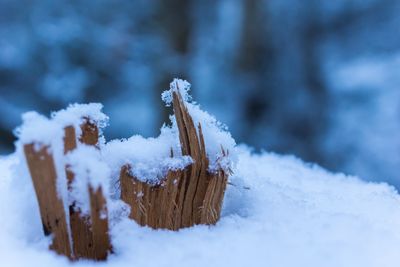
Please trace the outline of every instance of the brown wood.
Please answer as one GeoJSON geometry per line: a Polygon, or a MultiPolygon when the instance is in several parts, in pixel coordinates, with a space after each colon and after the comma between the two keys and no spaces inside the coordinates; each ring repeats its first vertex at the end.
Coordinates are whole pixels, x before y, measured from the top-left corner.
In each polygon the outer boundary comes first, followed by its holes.
{"type": "Polygon", "coordinates": [[[98,146],[99,134],[99,130],[96,124],[92,122],[87,118],[83,121],[85,121],[81,126],[81,136],[79,137],[79,141],[84,144],[95,146],[98,146]]]}
{"type": "MultiPolygon", "coordinates": [[[[70,223],[72,243],[72,246],[74,254],[74,258],[78,259],[83,258],[92,259],[96,259],[95,249],[93,242],[93,234],[91,228],[91,222],[90,216],[83,215],[75,203],[71,203],[69,207],[70,223]]],[[[77,145],[75,129],[73,126],[69,126],[64,129],[64,152],[65,154],[76,149],[77,145]]],[[[70,191],[72,190],[71,186],[75,178],[74,173],[70,170],[68,164],[66,167],[66,173],[68,181],[68,187],[70,191]]]]}
{"type": "Polygon", "coordinates": [[[57,175],[52,154],[49,151],[49,146],[45,146],[37,143],[33,144],[28,144],[24,145],[24,151],[38,201],[44,231],[45,235],[53,235],[53,239],[50,248],[60,254],[71,257],[71,250],[65,213],[62,199],[59,196],[57,189],[57,175]],[[34,149],[38,147],[40,148],[38,150],[34,149]]]}
{"type": "MultiPolygon", "coordinates": [[[[101,261],[107,259],[108,254],[112,249],[108,229],[108,221],[107,204],[101,187],[95,190],[88,184],[88,191],[91,207],[91,215],[82,215],[81,213],[74,203],[70,208],[70,217],[73,245],[76,259],[87,258],[101,261]]],[[[81,134],[78,139],[80,143],[98,147],[99,131],[95,123],[89,121],[89,119],[85,119],[83,124],[81,126],[81,134]]],[[[64,151],[66,153],[76,148],[76,133],[73,126],[65,127],[64,151]]],[[[73,173],[69,170],[67,165],[67,176],[70,184],[75,178],[73,173]]]]}
{"type": "Polygon", "coordinates": [[[152,185],[141,181],[131,175],[129,166],[124,166],[121,170],[120,176],[121,190],[121,199],[128,204],[131,208],[130,218],[134,219],[139,224],[143,226],[149,226],[156,229],[161,228],[173,230],[176,230],[180,228],[175,228],[174,223],[176,208],[176,203],[175,203],[178,191],[178,186],[179,180],[182,176],[182,171],[171,171],[163,182],[157,185],[152,185]]]}
{"type": "MultiPolygon", "coordinates": [[[[184,155],[191,156],[194,162],[182,171],[170,171],[162,182],[158,184],[154,185],[141,181],[131,175],[131,166],[124,166],[121,170],[120,174],[121,194],[121,199],[131,206],[131,211],[130,218],[134,219],[138,224],[155,228],[163,228],[172,230],[176,230],[198,224],[214,224],[219,220],[224,195],[227,183],[228,174],[221,169],[214,173],[208,173],[209,163],[206,152],[205,142],[200,124],[196,127],[179,92],[173,92],[173,107],[178,127],[182,153],[184,155]]],[[[222,151],[225,156],[225,151],[222,151]]]]}
{"type": "Polygon", "coordinates": [[[89,186],[90,201],[91,213],[92,224],[94,247],[95,254],[93,259],[100,260],[106,260],[109,252],[111,252],[111,244],[109,234],[107,203],[102,191],[102,187],[97,188],[96,190],[91,186],[89,186]]]}

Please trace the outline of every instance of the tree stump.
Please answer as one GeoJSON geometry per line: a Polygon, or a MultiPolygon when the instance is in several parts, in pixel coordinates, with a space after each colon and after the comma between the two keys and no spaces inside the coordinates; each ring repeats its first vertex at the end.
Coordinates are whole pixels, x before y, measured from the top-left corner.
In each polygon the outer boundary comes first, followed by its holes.
{"type": "Polygon", "coordinates": [[[209,164],[206,152],[206,147],[200,123],[196,128],[181,95],[178,91],[173,91],[173,108],[179,131],[179,137],[183,156],[191,156],[193,163],[181,171],[170,171],[167,175],[160,183],[153,185],[139,180],[131,175],[132,166],[127,165],[122,168],[120,173],[121,195],[121,199],[128,204],[131,208],[130,218],[134,219],[137,223],[143,226],[148,226],[156,229],[161,228],[175,230],[199,224],[215,224],[220,218],[221,209],[227,183],[228,175],[225,170],[221,169],[214,173],[208,172],[209,164]]]}

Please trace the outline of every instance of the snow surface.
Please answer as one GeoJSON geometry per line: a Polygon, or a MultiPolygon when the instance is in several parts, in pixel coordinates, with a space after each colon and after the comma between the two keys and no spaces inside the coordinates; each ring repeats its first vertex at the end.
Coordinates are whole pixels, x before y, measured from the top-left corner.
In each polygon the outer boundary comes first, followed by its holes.
{"type": "MultiPolygon", "coordinates": [[[[400,260],[400,197],[393,187],[386,184],[366,183],[354,177],[330,173],[315,165],[307,164],[291,156],[282,156],[270,153],[252,154],[247,147],[239,147],[236,152],[238,161],[228,187],[221,219],[216,226],[198,226],[176,232],[161,230],[154,230],[139,226],[134,222],[126,218],[111,221],[112,242],[115,252],[106,263],[96,263],[85,261],[71,264],[66,259],[47,250],[49,239],[43,236],[39,212],[32,185],[26,179],[22,179],[19,173],[20,164],[16,155],[0,158],[0,252],[1,266],[143,266],[336,266],[395,266],[400,260]]],[[[109,206],[111,214],[121,206],[111,202],[109,206]]]]}

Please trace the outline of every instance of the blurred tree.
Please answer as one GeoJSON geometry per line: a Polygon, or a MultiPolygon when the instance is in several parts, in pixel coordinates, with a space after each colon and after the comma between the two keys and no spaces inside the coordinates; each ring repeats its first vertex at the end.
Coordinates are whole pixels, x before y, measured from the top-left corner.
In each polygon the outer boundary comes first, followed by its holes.
{"type": "Polygon", "coordinates": [[[33,109],[45,113],[65,107],[68,103],[97,101],[102,102],[111,118],[111,124],[106,132],[107,138],[126,137],[136,134],[157,135],[161,122],[165,122],[170,110],[162,107],[160,94],[174,77],[183,77],[193,84],[193,95],[204,107],[227,124],[237,140],[257,147],[284,153],[293,153],[309,161],[314,161],[332,169],[362,174],[369,177],[377,177],[395,182],[400,179],[397,172],[400,150],[394,149],[396,142],[393,138],[400,128],[396,115],[400,106],[396,100],[395,85],[382,79],[395,79],[398,70],[397,59],[400,52],[400,16],[400,2],[395,0],[339,0],[335,1],[257,0],[175,0],[171,1],[119,0],[79,1],[23,0],[19,1],[1,0],[0,5],[0,113],[1,153],[12,150],[13,130],[20,122],[20,113],[33,109]],[[374,136],[370,127],[357,127],[360,122],[380,129],[374,136]],[[354,70],[361,77],[353,77],[350,70],[354,70]]]}

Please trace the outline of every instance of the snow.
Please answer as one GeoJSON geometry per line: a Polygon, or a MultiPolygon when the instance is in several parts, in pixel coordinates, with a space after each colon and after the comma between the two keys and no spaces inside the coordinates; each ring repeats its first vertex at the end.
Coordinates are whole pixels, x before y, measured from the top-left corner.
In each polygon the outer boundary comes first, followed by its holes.
{"type": "MultiPolygon", "coordinates": [[[[32,111],[23,114],[22,116],[23,124],[14,131],[19,140],[15,143],[16,149],[16,154],[20,156],[21,161],[20,176],[24,178],[24,182],[31,183],[24,152],[24,145],[29,144],[34,144],[34,149],[37,151],[46,146],[47,152],[53,157],[58,178],[57,181],[57,192],[60,199],[65,199],[67,196],[67,186],[64,167],[63,153],[64,149],[63,145],[64,129],[58,123],[53,120],[51,120],[44,116],[32,111]]],[[[67,208],[66,203],[64,203],[66,209],[67,208]]]]}
{"type": "MultiPolygon", "coordinates": [[[[213,116],[207,112],[202,110],[198,104],[192,101],[192,98],[189,93],[191,85],[186,80],[174,79],[170,85],[170,89],[162,93],[162,98],[167,106],[171,105],[173,92],[179,92],[193,120],[195,127],[196,127],[200,124],[202,128],[202,132],[204,137],[207,156],[210,162],[209,171],[213,172],[221,168],[227,170],[231,169],[235,162],[235,158],[230,156],[229,152],[233,150],[236,144],[230,133],[228,131],[228,127],[220,122],[213,116]],[[229,155],[224,155],[222,149],[227,152],[229,155]]],[[[171,116],[172,126],[176,128],[175,116],[171,116]]]]}
{"type": "Polygon", "coordinates": [[[90,123],[95,123],[99,129],[101,129],[107,126],[109,118],[102,112],[103,106],[102,104],[98,103],[83,104],[79,104],[75,103],[76,104],[71,104],[65,109],[52,113],[51,116],[57,123],[64,127],[72,125],[77,129],[83,121],[85,119],[89,119],[90,123]]]}
{"type": "Polygon", "coordinates": [[[216,226],[198,226],[178,231],[155,230],[140,226],[128,218],[130,208],[118,198],[118,175],[122,166],[130,164],[132,175],[143,181],[156,183],[170,170],[182,169],[193,162],[192,158],[182,155],[175,116],[171,116],[171,125],[164,125],[158,138],[147,138],[137,135],[127,139],[117,140],[102,144],[101,149],[82,145],[65,157],[63,153],[63,128],[68,125],[78,126],[84,117],[97,122],[100,129],[108,123],[108,117],[102,113],[100,104],[72,105],[65,110],[52,114],[51,120],[34,112],[26,113],[23,118],[24,123],[16,132],[19,138],[16,153],[0,159],[0,253],[1,265],[10,266],[141,266],[352,266],[392,266],[399,261],[400,235],[400,198],[398,193],[391,185],[364,182],[356,177],[331,173],[315,165],[306,163],[292,156],[283,156],[271,153],[254,153],[245,145],[237,146],[226,127],[192,101],[189,93],[190,83],[176,79],[171,84],[171,88],[162,94],[167,105],[171,104],[172,92],[179,90],[196,126],[201,123],[211,171],[221,168],[232,170],[220,220],[216,226]],[[95,188],[101,185],[106,195],[110,222],[110,231],[114,252],[105,264],[82,261],[73,264],[48,250],[50,238],[44,237],[37,202],[22,150],[23,145],[31,142],[39,142],[45,145],[51,145],[58,175],[58,189],[67,211],[68,201],[75,201],[84,213],[89,213],[87,187],[89,183],[95,188]],[[66,188],[65,163],[76,175],[73,193],[69,195],[66,188]]]}
{"type": "MultiPolygon", "coordinates": [[[[69,158],[71,166],[78,176],[85,176],[85,172],[89,173],[91,177],[84,177],[74,184],[76,191],[73,195],[68,194],[66,175],[65,171],[66,161],[64,154],[64,128],[71,125],[75,128],[77,137],[81,134],[80,127],[84,119],[88,119],[91,123],[96,123],[101,133],[102,128],[106,126],[108,122],[108,117],[101,111],[103,107],[101,104],[94,103],[92,104],[71,104],[65,109],[57,112],[53,112],[50,119],[33,111],[23,114],[22,118],[23,122],[21,126],[16,129],[15,133],[18,138],[16,144],[16,153],[20,159],[19,176],[23,178],[24,183],[31,183],[24,153],[24,145],[33,143],[36,150],[46,146],[54,161],[57,174],[57,191],[59,198],[63,200],[65,210],[68,210],[68,199],[71,201],[75,200],[84,213],[87,213],[89,209],[88,204],[87,183],[90,182],[95,187],[99,185],[99,181],[103,179],[103,189],[108,190],[109,184],[108,177],[108,166],[100,161],[101,155],[96,153],[85,147],[79,147],[77,151],[73,153],[76,159],[69,158]],[[81,164],[85,164],[85,170],[81,164]]],[[[67,221],[70,214],[66,213],[67,221]]],[[[101,136],[101,140],[105,139],[101,136]]]]}
{"type": "Polygon", "coordinates": [[[64,133],[63,131],[64,127],[74,125],[77,130],[85,117],[91,122],[95,122],[100,129],[108,125],[108,118],[105,114],[101,112],[103,105],[96,103],[92,103],[90,104],[71,104],[66,109],[51,113],[51,119],[32,111],[24,113],[22,116],[22,125],[15,130],[15,132],[19,140],[22,144],[26,144],[34,142],[39,142],[47,145],[52,144],[55,139],[62,137],[64,133]],[[47,129],[44,132],[43,129],[47,129]]]}
{"type": "Polygon", "coordinates": [[[104,193],[105,197],[109,196],[109,185],[110,170],[107,164],[103,161],[99,150],[95,147],[82,144],[76,149],[67,155],[66,163],[68,164],[70,170],[74,173],[75,177],[74,181],[72,184],[72,191],[69,195],[69,203],[76,203],[76,206],[80,209],[83,214],[90,215],[90,204],[88,187],[89,185],[95,190],[100,187],[104,193]]]}
{"type": "MultiPolygon", "coordinates": [[[[111,221],[112,242],[115,252],[106,263],[96,263],[85,261],[71,264],[66,259],[47,250],[48,239],[43,236],[39,213],[32,186],[19,176],[20,162],[15,154],[0,159],[0,237],[0,256],[3,266],[174,266],[356,266],[395,266],[399,260],[400,236],[400,197],[393,187],[386,184],[366,183],[355,177],[331,173],[315,165],[307,164],[292,156],[282,156],[271,153],[253,154],[247,147],[241,146],[236,150],[237,160],[227,191],[221,219],[216,226],[198,226],[176,232],[161,230],[154,230],[139,226],[134,222],[126,218],[111,221]]],[[[110,215],[122,206],[112,201],[109,205],[110,215]]]]}
{"type": "MultiPolygon", "coordinates": [[[[128,139],[110,141],[103,148],[103,156],[105,160],[109,165],[112,171],[112,177],[116,184],[122,166],[129,164],[131,168],[132,175],[142,181],[152,183],[156,183],[166,176],[168,170],[177,170],[185,168],[194,161],[189,156],[182,156],[177,125],[175,115],[170,116],[171,122],[171,126],[164,125],[161,129],[160,135],[156,138],[145,138],[139,135],[135,135],[128,139]]],[[[168,107],[172,102],[172,93],[178,91],[181,95],[196,126],[201,124],[206,148],[207,156],[210,162],[209,171],[214,171],[221,169],[230,170],[233,166],[235,162],[235,158],[233,154],[229,152],[234,150],[236,143],[225,126],[208,113],[204,111],[195,103],[191,102],[192,98],[189,94],[190,85],[187,81],[179,79],[174,79],[170,85],[170,89],[166,91],[162,94],[162,98],[168,107]]]]}
{"type": "Polygon", "coordinates": [[[44,145],[48,145],[52,144],[53,140],[63,135],[63,129],[44,116],[39,114],[36,112],[31,111],[23,114],[22,117],[22,125],[15,130],[15,132],[19,139],[19,142],[23,144],[27,144],[35,142],[40,143],[44,145]],[[44,128],[47,131],[43,131],[44,128]]]}
{"type": "Polygon", "coordinates": [[[229,132],[227,126],[218,121],[215,117],[211,115],[207,112],[200,109],[198,105],[187,103],[188,110],[193,119],[195,125],[201,124],[203,135],[204,137],[207,156],[210,162],[209,171],[215,171],[221,168],[228,170],[232,168],[236,161],[235,154],[233,153],[229,153],[233,151],[236,143],[229,132]],[[227,151],[228,155],[224,155],[222,150],[227,151]]]}
{"type": "Polygon", "coordinates": [[[151,183],[155,183],[164,178],[168,171],[182,169],[193,162],[189,156],[182,156],[181,153],[178,134],[175,128],[163,127],[158,138],[146,138],[136,135],[126,140],[114,140],[107,143],[103,149],[103,156],[105,160],[109,165],[112,171],[112,177],[117,180],[122,166],[129,164],[131,168],[132,175],[142,181],[146,181],[151,183]],[[173,157],[171,157],[171,150],[173,153],[173,157]]]}
{"type": "Polygon", "coordinates": [[[191,86],[191,85],[188,81],[176,78],[170,83],[170,89],[163,92],[161,96],[162,100],[166,103],[167,106],[171,106],[171,105],[173,101],[173,92],[179,92],[181,95],[184,102],[188,102],[192,99],[189,93],[191,86]]]}

